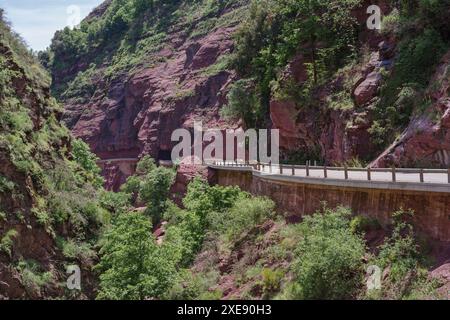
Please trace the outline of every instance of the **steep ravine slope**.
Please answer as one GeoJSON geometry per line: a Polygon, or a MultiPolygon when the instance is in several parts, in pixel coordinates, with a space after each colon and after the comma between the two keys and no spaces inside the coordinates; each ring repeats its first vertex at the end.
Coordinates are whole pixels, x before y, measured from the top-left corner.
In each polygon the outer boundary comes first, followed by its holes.
{"type": "Polygon", "coordinates": [[[0,10],[0,269],[0,299],[33,299],[67,297],[71,296],[66,287],[66,267],[72,264],[79,265],[84,272],[85,280],[83,290],[77,297],[92,296],[92,280],[90,268],[94,255],[89,254],[89,240],[95,238],[95,232],[102,223],[96,217],[99,208],[95,205],[96,189],[92,184],[92,176],[73,160],[71,139],[68,129],[60,125],[61,109],[55,100],[50,96],[49,77],[4,20],[2,11],[0,10]],[[79,247],[85,247],[87,255],[81,258],[79,247]],[[89,217],[87,211],[88,202],[92,210],[89,217]]]}

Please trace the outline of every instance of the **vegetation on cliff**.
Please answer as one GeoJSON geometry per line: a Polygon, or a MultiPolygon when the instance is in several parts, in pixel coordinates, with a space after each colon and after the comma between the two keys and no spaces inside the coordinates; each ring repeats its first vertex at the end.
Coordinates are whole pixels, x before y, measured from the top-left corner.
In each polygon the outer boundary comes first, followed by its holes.
{"type": "MultiPolygon", "coordinates": [[[[229,106],[222,114],[243,118],[249,126],[264,126],[269,118],[269,105],[274,99],[293,101],[301,109],[314,114],[318,110],[325,115],[330,109],[363,111],[355,102],[354,91],[358,83],[350,75],[343,83],[342,75],[355,73],[364,64],[366,44],[360,41],[360,35],[367,32],[353,13],[359,10],[365,12],[364,2],[359,0],[337,1],[280,1],[262,0],[252,2],[246,19],[237,35],[235,55],[233,66],[244,80],[237,82],[229,94],[229,106]],[[306,69],[305,80],[300,82],[285,76],[284,70],[293,58],[302,57],[306,69]],[[243,101],[239,94],[243,89],[248,95],[243,101]]],[[[376,146],[372,152],[358,155],[365,161],[372,161],[403,132],[413,117],[422,113],[430,104],[430,93],[426,90],[437,65],[449,47],[449,25],[446,21],[448,1],[427,1],[401,1],[391,4],[391,13],[383,18],[382,33],[385,39],[397,43],[395,60],[383,61],[382,82],[379,94],[356,120],[349,120],[348,127],[353,127],[355,121],[370,123],[368,130],[372,144],[376,146]]],[[[311,146],[301,152],[308,154],[317,146],[311,146]]],[[[319,156],[323,158],[327,150],[322,150],[319,156]]]]}
{"type": "Polygon", "coordinates": [[[50,69],[54,79],[52,90],[56,97],[62,100],[74,99],[84,103],[98,90],[105,90],[105,88],[97,88],[96,78],[101,77],[110,82],[121,75],[133,72],[137,69],[150,66],[160,62],[161,57],[154,55],[171,40],[171,36],[175,33],[181,33],[183,38],[197,37],[224,25],[236,23],[239,11],[224,17],[220,16],[223,11],[246,2],[246,0],[223,0],[219,1],[205,0],[179,0],[165,1],[125,0],[112,0],[103,14],[84,20],[78,28],[72,30],[67,28],[56,33],[49,51],[44,55],[46,64],[50,69]],[[78,61],[84,61],[81,66],[78,61]]]}
{"type": "MultiPolygon", "coordinates": [[[[0,11],[0,158],[0,237],[1,241],[0,260],[0,296],[12,298],[27,298],[60,297],[65,296],[65,285],[61,284],[65,277],[66,265],[82,262],[88,274],[96,255],[92,249],[102,228],[109,220],[109,212],[102,207],[99,201],[103,182],[95,162],[96,157],[90,153],[88,146],[80,141],[72,141],[68,130],[58,122],[62,110],[55,100],[49,93],[49,77],[31,54],[18,36],[12,32],[0,11]]],[[[87,285],[81,296],[92,295],[91,288],[87,285]]]]}
{"type": "MultiPolygon", "coordinates": [[[[136,170],[117,193],[104,191],[96,156],[91,153],[87,144],[71,137],[69,131],[60,122],[62,108],[50,94],[50,78],[17,35],[10,30],[0,11],[0,270],[0,298],[187,299],[383,299],[440,298],[439,283],[428,276],[428,253],[409,223],[411,213],[402,211],[393,214],[393,224],[384,228],[367,217],[355,216],[347,208],[324,209],[296,224],[287,224],[271,199],[253,196],[235,187],[211,186],[200,178],[192,180],[180,206],[172,201],[171,189],[176,173],[173,169],[159,167],[149,155],[142,158],[136,170]],[[82,291],[67,290],[65,268],[73,263],[83,270],[82,291]],[[372,266],[379,268],[382,288],[367,291],[367,269],[372,266]]],[[[83,21],[79,28],[62,30],[55,35],[50,50],[39,55],[41,62],[51,71],[53,78],[52,90],[58,99],[85,103],[94,95],[103,93],[119,77],[160,62],[156,52],[171,40],[174,33],[183,38],[199,37],[221,26],[243,24],[236,35],[235,50],[199,72],[204,75],[216,74],[224,69],[234,69],[240,78],[233,85],[222,113],[224,117],[243,119],[248,127],[268,126],[270,104],[273,99],[292,100],[300,110],[327,112],[357,109],[369,112],[373,120],[368,130],[377,145],[387,144],[404,128],[413,114],[423,111],[432,72],[441,56],[448,48],[449,26],[443,15],[446,1],[398,1],[398,8],[385,18],[383,32],[398,42],[394,66],[383,70],[381,96],[358,108],[354,103],[349,78],[367,57],[357,45],[360,32],[356,18],[347,13],[360,8],[361,0],[284,0],[224,1],[202,0],[111,0],[100,12],[83,21]],[[283,70],[298,55],[302,55],[307,77],[300,83],[282,77],[283,70]],[[320,95],[336,77],[344,81],[343,86],[331,86],[324,100],[320,95]]],[[[189,97],[190,92],[180,92],[180,96],[189,97]]]]}
{"type": "Polygon", "coordinates": [[[408,221],[412,213],[402,211],[394,214],[394,222],[391,235],[376,244],[368,241],[367,233],[384,235],[384,231],[376,221],[362,216],[355,216],[346,208],[330,209],[326,208],[298,224],[287,225],[283,218],[275,213],[275,204],[267,198],[253,197],[237,188],[210,186],[199,178],[194,179],[190,184],[181,209],[165,196],[165,209],[161,216],[166,224],[150,224],[154,218],[152,210],[127,211],[134,201],[143,201],[139,194],[146,189],[144,176],[155,175],[166,176],[170,169],[165,173],[160,172],[148,157],[139,163],[138,175],[130,178],[120,193],[115,194],[117,208],[122,207],[126,209],[114,217],[111,228],[105,233],[100,242],[100,261],[96,268],[100,275],[99,299],[261,299],[372,299],[443,298],[436,290],[442,285],[438,281],[429,279],[425,268],[430,264],[425,258],[427,252],[420,246],[408,221]],[[366,272],[370,266],[376,266],[380,271],[379,275],[382,286],[368,290],[366,283],[369,279],[366,272]],[[164,236],[153,237],[150,232],[156,228],[164,228],[164,236]]]}
{"type": "MultiPolygon", "coordinates": [[[[227,84],[228,99],[221,111],[222,118],[243,121],[247,127],[278,127],[276,109],[289,103],[289,113],[294,115],[293,125],[308,126],[308,134],[287,132],[288,138],[295,134],[297,139],[292,147],[283,146],[282,155],[287,162],[309,160],[331,164],[354,163],[366,165],[379,157],[404,131],[415,117],[422,115],[432,104],[433,74],[442,57],[449,49],[449,27],[446,16],[447,1],[377,1],[383,8],[382,31],[367,30],[367,2],[359,0],[276,1],[272,0],[176,1],[155,1],[113,0],[72,30],[68,28],[56,33],[49,51],[42,55],[53,77],[52,90],[58,99],[87,113],[82,107],[93,97],[96,103],[111,96],[116,80],[125,81],[138,70],[149,69],[168,61],[161,49],[172,50],[187,39],[199,39],[223,26],[236,26],[234,50],[219,56],[214,64],[204,68],[200,74],[212,76],[224,70],[236,72],[238,76],[227,84]],[[323,129],[331,123],[338,128],[337,137],[323,137],[323,129]],[[351,143],[351,147],[330,151],[336,145],[345,146],[351,143]],[[328,144],[330,139],[339,139],[332,147],[328,144]],[[293,63],[295,71],[287,72],[293,63]],[[355,136],[364,137],[360,142],[355,136]]],[[[404,166],[418,166],[425,163],[430,167],[443,166],[428,154],[415,161],[403,158],[394,160],[404,166]]],[[[172,93],[178,99],[187,100],[196,94],[190,89],[172,93]]],[[[199,48],[194,44],[185,49],[187,58],[199,48]]],[[[137,101],[135,108],[142,108],[137,101]]]]}
{"type": "Polygon", "coordinates": [[[292,88],[291,94],[295,93],[295,97],[303,100],[311,98],[313,89],[331,77],[336,70],[355,56],[356,52],[357,28],[357,20],[348,13],[361,4],[361,0],[331,1],[281,1],[264,0],[260,1],[252,1],[248,16],[237,35],[236,48],[234,66],[242,77],[251,79],[255,82],[254,91],[250,93],[256,96],[261,106],[259,110],[262,114],[250,124],[263,125],[267,115],[269,102],[274,93],[272,89],[275,85],[279,73],[287,64],[293,56],[300,53],[307,56],[308,80],[301,88],[292,88]]]}

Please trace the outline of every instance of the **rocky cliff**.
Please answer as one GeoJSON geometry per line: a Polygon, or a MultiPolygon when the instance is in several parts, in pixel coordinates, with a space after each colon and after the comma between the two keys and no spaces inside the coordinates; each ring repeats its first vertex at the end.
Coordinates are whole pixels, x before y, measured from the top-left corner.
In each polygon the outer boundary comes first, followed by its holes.
{"type": "MultiPolygon", "coordinates": [[[[66,266],[73,264],[79,265],[84,273],[85,279],[83,291],[76,295],[81,298],[92,293],[91,268],[94,255],[90,255],[86,241],[88,237],[93,237],[98,225],[88,218],[82,201],[93,205],[96,191],[86,177],[86,171],[73,161],[71,137],[68,130],[59,123],[62,113],[60,107],[50,95],[50,78],[20,40],[11,30],[3,18],[3,11],[0,10],[0,181],[0,299],[37,299],[57,297],[67,297],[71,295],[66,289],[66,266]],[[77,245],[85,246],[87,255],[82,258],[81,250],[77,251],[77,245]]],[[[94,204],[92,214],[97,210],[94,204]]]]}
{"type": "MultiPolygon", "coordinates": [[[[226,101],[227,88],[235,78],[235,73],[227,67],[227,61],[233,49],[232,36],[239,23],[238,19],[242,12],[242,4],[238,1],[226,1],[211,8],[204,8],[203,2],[197,7],[183,1],[170,8],[162,9],[160,14],[165,18],[171,14],[175,15],[179,9],[193,15],[192,21],[186,21],[186,16],[170,21],[163,39],[156,48],[150,47],[151,53],[140,56],[144,61],[137,61],[131,70],[126,68],[108,77],[104,75],[116,58],[107,57],[105,63],[96,65],[95,73],[89,80],[94,88],[92,96],[81,102],[75,98],[67,98],[67,92],[61,96],[66,110],[64,120],[70,127],[74,135],[88,142],[94,152],[102,159],[138,158],[147,153],[157,160],[170,160],[172,147],[171,135],[174,130],[180,128],[192,128],[194,120],[203,121],[205,127],[226,128],[226,122],[219,117],[219,110],[226,101]]],[[[55,89],[70,78],[73,82],[80,81],[77,75],[89,73],[85,70],[95,58],[89,53],[82,57],[77,57],[78,62],[68,75],[66,70],[53,73],[55,89]]],[[[114,171],[116,176],[109,179],[108,187],[120,184],[126,176],[118,168],[119,163],[115,162],[115,168],[110,166],[108,176],[114,171]]],[[[90,24],[101,18],[110,3],[105,3],[92,14],[84,23],[90,24]]],[[[144,36],[137,43],[143,43],[149,39],[144,36]]],[[[63,54],[60,59],[67,59],[63,54]]]]}
{"type": "Polygon", "coordinates": [[[432,78],[431,84],[427,89],[427,94],[430,100],[425,112],[414,116],[408,126],[399,138],[384,152],[374,161],[373,165],[377,167],[398,166],[404,166],[408,167],[418,165],[430,167],[441,167],[446,168],[450,166],[450,106],[448,69],[450,65],[450,51],[442,59],[435,73],[432,78]]]}
{"type": "MultiPolygon", "coordinates": [[[[231,124],[220,117],[220,111],[227,102],[227,94],[234,83],[243,75],[235,71],[234,60],[236,32],[249,27],[243,24],[250,19],[254,4],[250,1],[231,1],[207,2],[175,1],[159,8],[145,7],[137,13],[135,7],[128,7],[131,16],[123,15],[118,1],[106,1],[85,20],[77,30],[64,30],[56,34],[52,46],[54,57],[52,70],[54,91],[65,106],[64,120],[75,135],[88,142],[94,152],[102,159],[137,159],[147,153],[158,160],[168,160],[173,144],[170,140],[171,133],[177,128],[192,128],[193,120],[200,120],[208,127],[224,128],[231,124]],[[122,15],[120,24],[115,25],[118,15],[122,15]]],[[[280,129],[283,157],[286,161],[299,162],[314,160],[331,165],[347,163],[357,165],[388,166],[392,165],[445,167],[449,165],[445,99],[447,93],[431,94],[432,90],[415,89],[417,106],[409,106],[401,95],[408,90],[407,84],[419,82],[418,78],[437,67],[430,59],[427,69],[415,78],[402,76],[402,67],[416,63],[405,58],[412,55],[407,51],[420,48],[422,39],[411,37],[413,33],[425,33],[423,23],[428,19],[414,14],[414,21],[420,21],[413,32],[402,30],[402,20],[413,19],[401,8],[387,1],[359,1],[352,4],[350,15],[354,21],[356,51],[330,76],[312,89],[308,101],[296,98],[296,94],[280,94],[273,89],[268,102],[265,126],[280,129]],[[378,5],[385,20],[382,31],[370,30],[366,27],[368,5],[378,5]],[[430,94],[433,98],[433,114],[439,114],[433,119],[418,111],[430,94]]],[[[294,86],[294,91],[300,92],[311,83],[311,57],[304,48],[306,44],[299,42],[297,52],[275,77],[279,87],[294,86]]],[[[127,176],[117,165],[108,167],[108,186],[117,188],[127,176]]],[[[441,23],[435,29],[440,41],[446,42],[446,26],[441,23]]],[[[440,48],[429,48],[430,55],[440,56],[440,48]]],[[[429,77],[424,81],[431,86],[435,81],[429,77]]],[[[277,7],[269,1],[274,16],[277,7]]],[[[421,14],[430,8],[417,8],[421,14]]],[[[443,70],[447,67],[444,62],[439,68],[443,70]]]]}

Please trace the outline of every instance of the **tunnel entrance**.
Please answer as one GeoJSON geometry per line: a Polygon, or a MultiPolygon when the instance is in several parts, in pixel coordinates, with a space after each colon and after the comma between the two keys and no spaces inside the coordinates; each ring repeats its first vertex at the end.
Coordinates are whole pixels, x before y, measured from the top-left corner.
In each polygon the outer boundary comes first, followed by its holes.
{"type": "Polygon", "coordinates": [[[171,155],[172,151],[170,150],[161,150],[161,149],[159,150],[158,159],[160,161],[171,161],[171,155]]]}

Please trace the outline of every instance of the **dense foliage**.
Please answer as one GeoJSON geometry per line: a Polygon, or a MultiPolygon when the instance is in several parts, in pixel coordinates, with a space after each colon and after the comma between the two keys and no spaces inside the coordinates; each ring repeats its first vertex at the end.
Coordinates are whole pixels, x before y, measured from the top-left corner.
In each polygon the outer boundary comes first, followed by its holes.
{"type": "MultiPolygon", "coordinates": [[[[259,102],[246,105],[248,115],[254,114],[254,118],[246,121],[250,126],[264,124],[268,105],[272,93],[272,87],[276,87],[279,73],[295,54],[303,54],[308,62],[310,81],[295,90],[302,92],[301,97],[307,99],[313,87],[322,83],[339,67],[351,58],[354,53],[357,26],[356,21],[348,12],[359,5],[361,1],[357,0],[335,1],[336,0],[293,1],[254,0],[251,4],[249,13],[237,36],[237,40],[234,64],[240,75],[254,82],[254,89],[246,91],[250,96],[254,96],[259,102]]],[[[235,103],[232,90],[230,108],[232,108],[235,103]]]]}
{"type": "MultiPolygon", "coordinates": [[[[50,292],[49,287],[61,289],[65,265],[72,263],[80,264],[90,277],[94,268],[99,281],[96,298],[101,299],[196,299],[245,298],[332,299],[434,298],[436,285],[426,277],[428,264],[409,221],[411,213],[395,212],[391,233],[381,229],[379,224],[367,218],[355,216],[346,208],[324,209],[296,224],[287,225],[271,199],[252,196],[236,187],[211,186],[198,177],[191,182],[181,206],[172,202],[170,191],[176,172],[172,169],[157,166],[148,155],[139,162],[135,173],[117,193],[104,191],[96,157],[84,142],[71,138],[68,130],[59,123],[60,106],[48,93],[49,78],[17,35],[11,32],[0,11],[0,160],[0,264],[17,273],[27,295],[50,292]],[[17,253],[16,241],[34,237],[23,232],[41,232],[55,245],[55,267],[17,253]],[[364,274],[369,265],[376,265],[385,273],[381,290],[366,291],[364,274]],[[367,248],[365,232],[388,234],[383,244],[375,248],[367,248]],[[156,229],[164,231],[164,236],[155,238],[156,229]],[[145,211],[134,208],[145,205],[145,211]]],[[[230,59],[241,77],[231,88],[223,115],[235,119],[242,118],[249,127],[262,126],[267,119],[267,108],[271,97],[286,95],[311,108],[315,90],[324,85],[339,68],[353,66],[357,33],[355,19],[347,13],[360,4],[360,0],[253,0],[237,37],[236,50],[230,59]],[[280,73],[293,56],[302,54],[307,62],[308,80],[300,85],[281,79],[280,73]]],[[[156,61],[154,54],[167,38],[166,32],[171,28],[184,29],[188,37],[196,37],[224,23],[219,17],[222,10],[241,1],[185,0],[113,0],[103,15],[84,20],[79,28],[57,32],[49,51],[40,53],[38,59],[60,78],[52,87],[59,98],[85,100],[94,95],[93,78],[103,72],[109,81],[120,73],[156,61]],[[89,62],[74,78],[65,74],[81,57],[89,62]]],[[[387,136],[394,136],[418,109],[417,103],[426,104],[426,89],[432,71],[445,51],[450,30],[445,14],[449,1],[420,0],[416,1],[398,1],[400,7],[385,19],[385,32],[402,39],[393,72],[385,77],[381,98],[374,107],[375,121],[370,133],[383,144],[387,136]]],[[[73,293],[65,293],[63,297],[79,297],[73,293]]]]}
{"type": "MultiPolygon", "coordinates": [[[[223,236],[230,241],[248,228],[261,223],[273,216],[274,203],[266,199],[253,198],[237,188],[210,186],[204,181],[198,178],[192,181],[183,200],[184,208],[180,208],[169,200],[169,195],[155,188],[154,181],[165,181],[171,170],[156,167],[150,157],[145,157],[139,162],[136,176],[130,177],[121,194],[139,193],[141,200],[148,200],[149,210],[155,201],[165,206],[158,206],[159,214],[154,208],[148,216],[149,211],[131,213],[124,211],[114,219],[111,229],[106,232],[101,242],[101,259],[96,268],[100,273],[100,288],[99,299],[123,299],[170,298],[177,294],[186,294],[179,292],[178,286],[189,273],[184,269],[189,267],[203,246],[209,233],[219,237],[223,236]],[[156,245],[156,239],[152,237],[152,232],[159,222],[154,220],[155,215],[164,219],[167,223],[164,228],[166,233],[160,245],[156,245]]],[[[133,197],[124,197],[130,201],[133,197]]]]}
{"type": "MultiPolygon", "coordinates": [[[[0,262],[2,270],[1,277],[8,276],[8,271],[15,275],[24,291],[23,298],[37,298],[49,291],[48,297],[64,294],[64,285],[61,278],[66,264],[76,263],[82,266],[89,275],[96,254],[93,248],[100,233],[109,224],[110,213],[99,201],[100,194],[104,192],[99,170],[95,163],[96,158],[89,150],[87,145],[71,138],[68,129],[59,123],[60,107],[49,93],[49,78],[36,59],[28,50],[22,40],[12,32],[0,11],[0,157],[0,262]],[[49,253],[38,255],[22,242],[27,241],[40,241],[44,251],[49,253]]],[[[84,291],[73,296],[86,296],[90,292],[84,291]]]]}
{"type": "Polygon", "coordinates": [[[364,272],[364,266],[362,261],[365,251],[364,239],[359,235],[354,233],[351,227],[349,218],[352,212],[342,208],[335,211],[327,210],[323,213],[306,218],[302,225],[303,239],[297,250],[298,257],[294,267],[297,278],[297,285],[294,290],[294,295],[301,299],[347,299],[355,296],[362,283],[364,272]]]}
{"type": "Polygon", "coordinates": [[[176,275],[175,265],[168,256],[163,247],[158,247],[151,234],[152,226],[146,217],[139,213],[128,213],[120,215],[112,228],[105,234],[101,251],[102,259],[97,268],[101,270],[99,299],[143,299],[147,297],[159,297],[167,290],[176,275]]]}
{"type": "MultiPolygon", "coordinates": [[[[100,299],[220,299],[224,293],[216,287],[221,276],[231,277],[249,290],[235,297],[243,298],[320,299],[391,298],[435,296],[435,284],[423,277],[426,264],[408,220],[409,214],[401,212],[394,214],[393,234],[376,250],[368,249],[364,236],[366,232],[381,232],[381,227],[376,221],[363,217],[353,217],[350,210],[343,208],[332,210],[327,208],[305,219],[302,223],[286,226],[275,213],[275,205],[271,200],[252,196],[235,187],[210,186],[200,178],[196,178],[189,184],[182,208],[171,202],[167,194],[159,199],[165,203],[159,216],[164,220],[165,237],[155,239],[152,234],[156,227],[147,211],[131,212],[126,210],[119,214],[101,241],[101,259],[96,268],[100,273],[100,299]],[[368,291],[365,286],[365,271],[372,264],[389,271],[382,290],[368,291]],[[219,272],[217,263],[222,259],[234,261],[226,270],[219,272]]],[[[120,194],[129,195],[122,198],[131,201],[131,193],[141,193],[151,172],[152,179],[164,179],[167,173],[158,169],[152,159],[145,157],[139,162],[136,176],[130,178],[120,194]]]]}
{"type": "Polygon", "coordinates": [[[431,84],[430,79],[439,61],[449,46],[448,38],[450,25],[446,20],[446,11],[442,8],[450,6],[450,1],[439,1],[425,0],[423,1],[401,1],[398,9],[394,9],[390,15],[384,19],[383,32],[394,36],[400,40],[396,62],[392,74],[387,74],[380,95],[381,99],[375,106],[375,120],[370,131],[375,142],[382,148],[392,141],[409,122],[412,116],[422,113],[429,104],[430,99],[426,91],[427,87],[431,84]]]}

